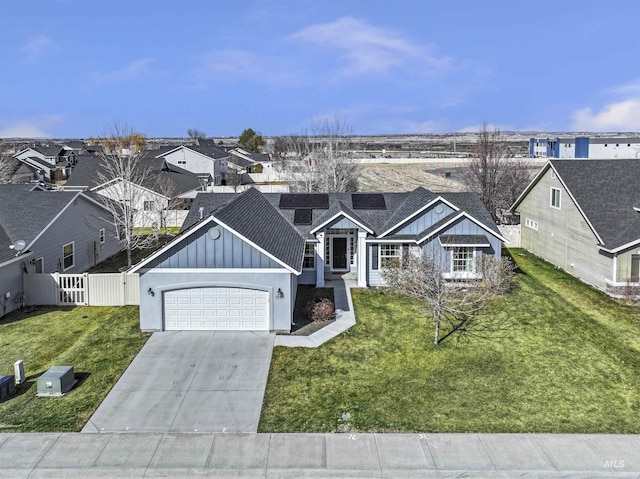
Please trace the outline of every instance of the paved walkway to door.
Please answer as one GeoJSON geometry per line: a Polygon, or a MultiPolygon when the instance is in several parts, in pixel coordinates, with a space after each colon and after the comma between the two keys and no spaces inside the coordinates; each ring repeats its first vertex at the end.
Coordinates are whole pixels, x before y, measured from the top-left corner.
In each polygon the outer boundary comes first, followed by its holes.
{"type": "Polygon", "coordinates": [[[85,426],[83,432],[257,432],[275,337],[274,333],[253,332],[166,331],[154,333],[85,426]]]}

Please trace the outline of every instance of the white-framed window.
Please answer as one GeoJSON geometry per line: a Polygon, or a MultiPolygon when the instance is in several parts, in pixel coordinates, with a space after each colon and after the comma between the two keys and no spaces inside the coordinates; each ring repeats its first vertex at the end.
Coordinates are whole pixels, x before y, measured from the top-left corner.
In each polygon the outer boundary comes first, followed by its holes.
{"type": "Polygon", "coordinates": [[[526,218],[525,221],[525,226],[529,228],[537,231],[538,229],[538,222],[530,219],[531,218],[526,218]]]}
{"type": "Polygon", "coordinates": [[[105,229],[103,228],[99,230],[99,240],[100,244],[104,244],[105,242],[105,229]]]}
{"type": "Polygon", "coordinates": [[[75,263],[74,260],[74,242],[64,244],[63,249],[63,261],[62,259],[63,267],[63,272],[73,267],[75,263]]]}
{"type": "Polygon", "coordinates": [[[551,179],[556,179],[557,177],[555,171],[551,170],[550,175],[551,179]]]}
{"type": "Polygon", "coordinates": [[[550,205],[552,208],[559,209],[561,208],[561,190],[557,188],[551,188],[550,195],[550,205]]]}
{"type": "Polygon", "coordinates": [[[473,273],[474,267],[475,248],[471,247],[452,247],[451,273],[473,273]]]}
{"type": "Polygon", "coordinates": [[[146,211],[152,211],[154,208],[154,201],[150,201],[152,200],[146,201],[146,199],[143,203],[143,210],[146,211]]]}
{"type": "Polygon", "coordinates": [[[306,243],[305,248],[303,263],[303,269],[315,269],[315,243],[306,243]]]}
{"type": "Polygon", "coordinates": [[[380,268],[383,268],[400,264],[402,256],[402,249],[400,244],[380,244],[379,248],[380,268]]]}
{"type": "Polygon", "coordinates": [[[185,160],[177,160],[177,164],[180,165],[186,165],[187,163],[187,161],[185,160]]]}

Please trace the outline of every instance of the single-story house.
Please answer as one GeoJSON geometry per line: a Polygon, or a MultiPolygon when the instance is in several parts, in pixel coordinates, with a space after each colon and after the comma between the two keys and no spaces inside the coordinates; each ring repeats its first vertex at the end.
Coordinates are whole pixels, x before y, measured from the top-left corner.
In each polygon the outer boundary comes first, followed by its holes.
{"type": "Polygon", "coordinates": [[[23,273],[81,273],[123,249],[112,226],[102,220],[109,213],[98,202],[80,192],[49,191],[37,186],[25,184],[2,184],[0,188],[0,201],[5,207],[0,208],[0,316],[20,307],[23,291],[23,273]]]}
{"type": "Polygon", "coordinates": [[[515,202],[511,209],[520,213],[521,223],[521,243],[522,247],[599,289],[619,297],[628,286],[640,288],[640,162],[636,159],[602,160],[580,159],[553,159],[545,165],[515,202]]]}
{"type": "Polygon", "coordinates": [[[395,261],[410,253],[439,254],[450,276],[475,277],[475,259],[480,255],[500,256],[504,239],[478,196],[472,193],[435,193],[422,188],[403,193],[358,193],[306,194],[262,193],[252,188],[240,194],[200,193],[195,199],[179,236],[129,270],[140,274],[140,315],[142,330],[261,330],[290,331],[298,284],[324,286],[326,277],[350,273],[361,287],[385,285],[381,271],[389,261],[395,261]]]}

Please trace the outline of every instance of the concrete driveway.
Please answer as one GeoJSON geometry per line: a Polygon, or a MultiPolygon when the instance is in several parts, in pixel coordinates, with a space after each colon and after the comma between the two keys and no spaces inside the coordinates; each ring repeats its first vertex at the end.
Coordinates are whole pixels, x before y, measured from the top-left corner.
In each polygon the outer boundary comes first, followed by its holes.
{"type": "Polygon", "coordinates": [[[85,426],[81,432],[257,432],[258,425],[275,338],[275,333],[240,332],[171,331],[154,333],[106,398],[85,426]]]}

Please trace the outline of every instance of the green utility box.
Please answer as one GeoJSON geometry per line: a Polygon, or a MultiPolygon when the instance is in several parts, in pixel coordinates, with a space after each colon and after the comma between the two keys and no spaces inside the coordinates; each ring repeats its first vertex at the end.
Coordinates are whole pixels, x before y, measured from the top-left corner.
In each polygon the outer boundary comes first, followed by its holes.
{"type": "Polygon", "coordinates": [[[53,366],[37,379],[37,396],[61,396],[72,388],[76,382],[74,370],[73,366],[53,366]]]}

